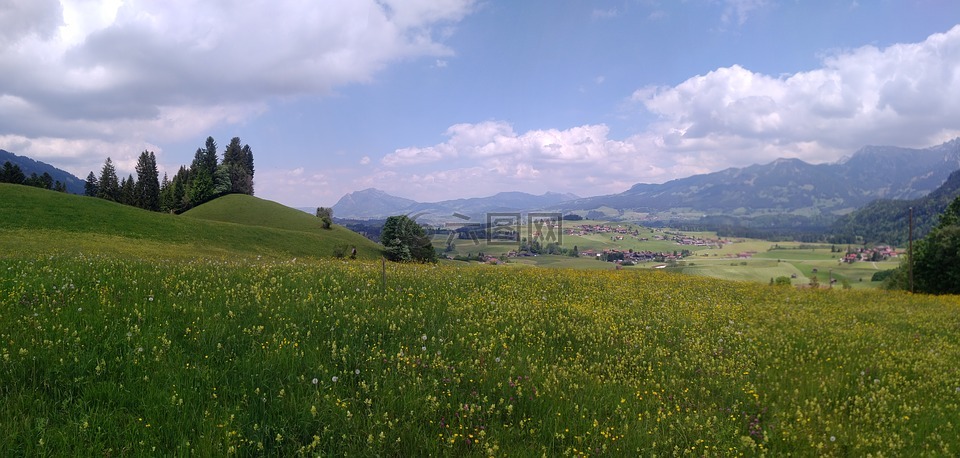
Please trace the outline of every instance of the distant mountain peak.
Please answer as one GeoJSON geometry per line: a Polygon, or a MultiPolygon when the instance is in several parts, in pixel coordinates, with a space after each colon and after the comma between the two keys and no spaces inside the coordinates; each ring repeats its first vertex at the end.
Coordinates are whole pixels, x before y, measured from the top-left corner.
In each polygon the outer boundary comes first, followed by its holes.
{"type": "Polygon", "coordinates": [[[503,191],[487,197],[460,198],[434,202],[420,202],[391,195],[384,191],[374,188],[368,188],[363,190],[351,192],[343,196],[333,208],[335,217],[349,219],[378,219],[401,214],[416,214],[419,221],[445,221],[456,215],[482,219],[487,212],[526,212],[540,210],[567,201],[578,199],[577,195],[553,192],[544,192],[541,196],[519,191],[503,191]]]}

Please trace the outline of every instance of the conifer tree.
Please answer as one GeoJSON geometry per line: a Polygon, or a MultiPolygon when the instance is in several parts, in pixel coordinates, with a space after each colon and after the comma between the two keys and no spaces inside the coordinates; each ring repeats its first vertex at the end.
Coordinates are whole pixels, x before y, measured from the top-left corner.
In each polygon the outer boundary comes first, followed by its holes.
{"type": "Polygon", "coordinates": [[[85,181],[84,190],[84,195],[91,197],[96,197],[98,193],[99,187],[99,181],[92,170],[88,175],[85,181]]]}
{"type": "Polygon", "coordinates": [[[178,211],[188,206],[187,190],[189,189],[190,179],[189,180],[190,175],[189,171],[185,166],[181,166],[172,181],[171,186],[173,188],[171,192],[172,198],[171,210],[178,211]]]}
{"type": "Polygon", "coordinates": [[[0,172],[0,182],[16,184],[23,184],[27,178],[18,165],[13,164],[9,161],[5,161],[3,168],[0,172]]]}
{"type": "Polygon", "coordinates": [[[205,148],[200,151],[202,151],[201,160],[201,166],[205,168],[209,173],[211,177],[215,175],[218,165],[218,160],[217,145],[213,137],[207,137],[205,144],[205,148]]]}
{"type": "Polygon", "coordinates": [[[254,195],[254,162],[252,150],[246,143],[242,149],[243,157],[243,164],[246,174],[243,192],[250,195],[254,195]]]}
{"type": "Polygon", "coordinates": [[[229,174],[231,187],[229,192],[253,195],[253,166],[252,151],[248,145],[241,145],[241,141],[239,137],[233,137],[225,150],[221,168],[226,169],[229,174]]]}
{"type": "Polygon", "coordinates": [[[216,172],[217,157],[214,155],[211,162],[209,151],[216,152],[216,144],[212,137],[207,138],[206,148],[198,148],[190,168],[190,183],[186,193],[187,206],[191,207],[199,205],[211,199],[214,194],[214,175],[216,172]]]}
{"type": "Polygon", "coordinates": [[[136,167],[137,179],[134,192],[135,196],[135,205],[141,208],[157,212],[160,208],[160,186],[158,178],[158,171],[156,163],[156,158],[153,152],[143,151],[139,157],[136,167]]]}
{"type": "Polygon", "coordinates": [[[119,202],[126,205],[135,206],[136,202],[135,179],[131,173],[128,177],[123,179],[119,187],[119,202]]]}
{"type": "Polygon", "coordinates": [[[119,201],[119,183],[115,168],[110,157],[108,157],[105,162],[100,176],[98,193],[97,196],[104,199],[114,201],[119,201]]]}
{"type": "Polygon", "coordinates": [[[174,210],[173,189],[170,181],[166,172],[165,172],[161,181],[159,200],[160,211],[167,212],[174,210]]]}

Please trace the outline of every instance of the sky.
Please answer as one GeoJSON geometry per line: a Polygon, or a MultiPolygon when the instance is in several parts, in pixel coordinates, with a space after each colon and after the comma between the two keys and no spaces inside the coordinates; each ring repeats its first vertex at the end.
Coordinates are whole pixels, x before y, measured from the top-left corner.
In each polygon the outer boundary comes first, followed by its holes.
{"type": "Polygon", "coordinates": [[[0,0],[0,148],[51,164],[84,178],[111,157],[122,177],[132,172],[141,151],[154,151],[161,171],[173,175],[211,135],[222,148],[237,136],[255,153],[255,195],[293,207],[332,206],[345,193],[371,188],[423,202],[492,195],[500,191],[560,192],[591,196],[622,192],[637,183],[653,183],[788,157],[815,163],[836,161],[867,145],[930,147],[960,135],[960,1],[943,0],[285,0],[0,0]]]}

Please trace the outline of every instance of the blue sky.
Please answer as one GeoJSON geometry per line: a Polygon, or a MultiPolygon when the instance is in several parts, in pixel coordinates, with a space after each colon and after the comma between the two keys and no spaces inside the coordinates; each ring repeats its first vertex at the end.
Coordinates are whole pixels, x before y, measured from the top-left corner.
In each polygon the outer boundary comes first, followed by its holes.
{"type": "Polygon", "coordinates": [[[254,150],[256,195],[295,207],[331,206],[345,193],[371,187],[423,202],[490,195],[500,191],[567,192],[587,196],[620,192],[639,182],[656,182],[792,156],[816,163],[835,161],[868,144],[926,147],[960,135],[960,75],[960,3],[948,0],[685,0],[523,0],[300,0],[227,2],[124,0],[0,0],[0,148],[48,162],[84,178],[110,156],[123,174],[132,173],[137,156],[145,149],[156,152],[161,169],[172,174],[212,135],[222,147],[235,135],[254,150]]]}

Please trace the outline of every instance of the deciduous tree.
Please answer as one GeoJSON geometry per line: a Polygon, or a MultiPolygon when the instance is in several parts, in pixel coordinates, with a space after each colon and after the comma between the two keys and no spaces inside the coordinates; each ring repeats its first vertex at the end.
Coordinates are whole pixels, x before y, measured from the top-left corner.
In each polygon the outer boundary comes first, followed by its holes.
{"type": "Polygon", "coordinates": [[[326,229],[331,229],[333,223],[332,219],[333,215],[333,211],[332,208],[318,207],[316,211],[316,216],[321,219],[323,228],[326,229]]]}
{"type": "Polygon", "coordinates": [[[387,259],[398,262],[435,262],[437,258],[436,252],[422,227],[406,215],[388,217],[384,225],[381,234],[381,242],[385,248],[387,259]]]}

